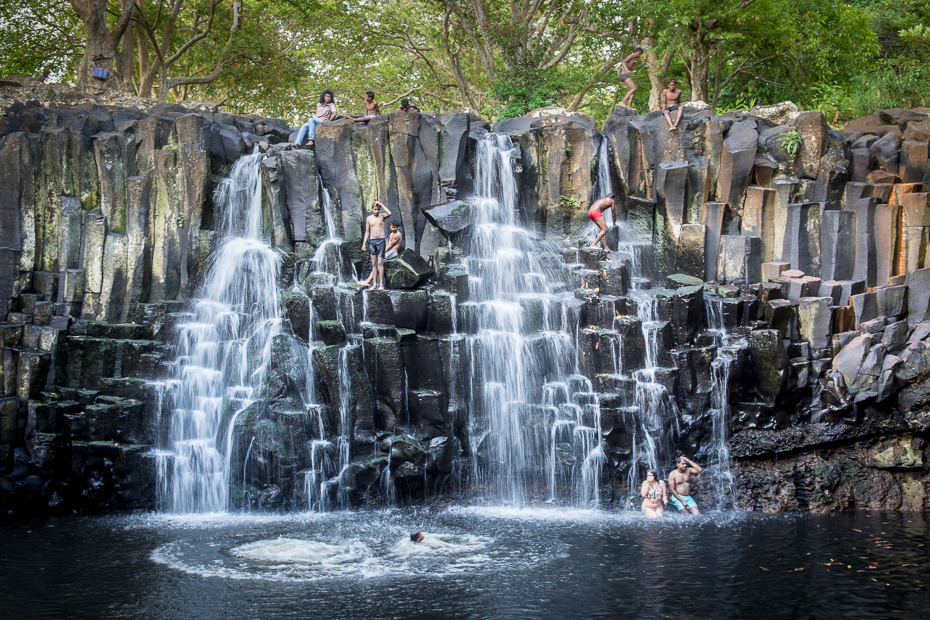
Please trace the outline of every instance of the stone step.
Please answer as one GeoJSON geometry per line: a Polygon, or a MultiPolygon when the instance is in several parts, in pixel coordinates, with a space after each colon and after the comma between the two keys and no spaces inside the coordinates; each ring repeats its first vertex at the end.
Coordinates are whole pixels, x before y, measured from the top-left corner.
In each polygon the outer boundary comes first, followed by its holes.
{"type": "Polygon", "coordinates": [[[91,321],[79,321],[74,326],[73,333],[95,338],[105,338],[119,340],[145,340],[145,326],[136,324],[120,324],[91,321]],[[84,328],[82,331],[79,326],[80,322],[84,324],[84,328]]]}

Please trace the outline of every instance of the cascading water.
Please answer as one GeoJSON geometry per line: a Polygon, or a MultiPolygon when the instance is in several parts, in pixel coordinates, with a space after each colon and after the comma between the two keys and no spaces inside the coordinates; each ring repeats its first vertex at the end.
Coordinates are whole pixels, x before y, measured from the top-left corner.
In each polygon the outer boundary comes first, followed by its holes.
{"type": "Polygon", "coordinates": [[[473,471],[477,485],[486,488],[489,500],[524,506],[530,495],[556,497],[568,496],[587,507],[598,505],[597,480],[604,459],[597,399],[587,379],[572,376],[576,369],[573,331],[578,319],[566,304],[573,294],[564,292],[564,273],[547,266],[541,254],[557,254],[556,248],[517,223],[517,187],[514,172],[514,146],[506,135],[490,134],[477,141],[472,234],[465,244],[465,264],[469,274],[470,300],[461,305],[472,335],[466,339],[471,377],[480,377],[480,385],[470,385],[469,433],[475,458],[473,471]],[[566,467],[571,471],[567,476],[558,472],[566,467]],[[565,389],[554,390],[554,385],[565,385],[565,389]]]}
{"type": "Polygon", "coordinates": [[[609,150],[609,144],[607,136],[602,136],[598,152],[598,159],[596,183],[596,195],[597,199],[603,198],[613,194],[610,171],[609,150]]]}
{"type": "Polygon", "coordinates": [[[709,332],[714,335],[717,347],[716,356],[711,365],[712,375],[711,399],[709,413],[712,419],[711,465],[707,476],[716,508],[721,510],[733,507],[732,502],[735,480],[730,468],[729,429],[729,386],[731,365],[739,348],[730,340],[735,338],[728,334],[724,320],[723,300],[719,298],[707,298],[705,302],[709,332]]]}
{"type": "Polygon", "coordinates": [[[175,513],[226,511],[228,504],[229,484],[229,437],[221,437],[222,422],[232,429],[236,415],[250,404],[265,379],[272,339],[280,330],[279,293],[277,280],[282,256],[262,240],[261,179],[259,172],[262,155],[254,154],[238,159],[227,179],[218,186],[215,199],[221,226],[219,240],[197,299],[191,303],[187,319],[176,327],[174,379],[166,383],[171,386],[171,421],[168,436],[163,442],[164,465],[158,475],[165,477],[157,486],[169,495],[158,503],[175,513]]]}

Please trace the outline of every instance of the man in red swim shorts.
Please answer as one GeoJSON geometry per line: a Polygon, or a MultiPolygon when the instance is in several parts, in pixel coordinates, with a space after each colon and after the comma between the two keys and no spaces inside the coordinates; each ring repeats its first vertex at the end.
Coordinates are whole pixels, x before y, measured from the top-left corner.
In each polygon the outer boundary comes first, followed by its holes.
{"type": "Polygon", "coordinates": [[[600,242],[606,252],[612,252],[606,242],[606,236],[608,229],[603,211],[609,209],[611,210],[612,221],[612,225],[616,225],[615,210],[615,202],[611,193],[606,197],[598,200],[593,203],[587,215],[601,230],[590,247],[596,249],[600,242]]]}

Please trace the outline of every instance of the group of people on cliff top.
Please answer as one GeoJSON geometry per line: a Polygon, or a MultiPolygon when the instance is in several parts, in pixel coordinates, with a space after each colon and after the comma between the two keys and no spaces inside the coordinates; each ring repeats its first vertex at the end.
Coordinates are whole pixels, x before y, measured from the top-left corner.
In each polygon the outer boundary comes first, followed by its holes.
{"type": "Polygon", "coordinates": [[[688,513],[697,517],[700,512],[694,500],[690,495],[691,489],[691,476],[700,474],[704,469],[686,457],[680,456],[676,464],[676,468],[669,473],[667,486],[664,480],[659,479],[655,471],[647,472],[646,480],[641,483],[642,509],[643,514],[650,518],[661,518],[664,514],[664,506],[669,503],[669,493],[671,493],[671,501],[674,507],[682,514],[688,513]]]}
{"type": "MultiPolygon", "coordinates": [[[[381,115],[380,105],[375,101],[375,92],[367,91],[365,95],[365,110],[364,114],[354,115],[344,114],[340,116],[336,106],[334,93],[327,89],[322,92],[317,105],[315,115],[300,127],[295,140],[291,142],[291,146],[313,146],[315,139],[315,129],[318,124],[335,121],[344,118],[349,120],[353,123],[365,123],[381,115]]],[[[419,107],[405,98],[400,100],[398,110],[403,112],[420,111],[419,107]]]]}
{"type": "MultiPolygon", "coordinates": [[[[314,145],[316,125],[340,119],[336,106],[334,93],[327,89],[320,96],[315,115],[302,125],[292,146],[314,145]]],[[[677,80],[671,77],[667,82],[667,88],[661,92],[661,107],[670,131],[677,130],[683,111],[680,101],[683,92],[677,88],[677,80]],[[675,120],[671,117],[672,112],[677,112],[675,120]]],[[[635,62],[645,53],[642,47],[636,47],[634,51],[625,57],[620,63],[618,70],[620,81],[627,87],[627,92],[619,102],[619,106],[634,111],[632,104],[638,89],[631,76],[635,62]]],[[[375,100],[375,93],[369,90],[365,94],[365,113],[358,115],[341,115],[354,123],[367,122],[381,115],[380,106],[375,100]]],[[[419,107],[402,98],[398,107],[399,112],[420,111],[419,107]]]]}
{"type": "MultiPolygon", "coordinates": [[[[674,77],[667,80],[667,88],[662,91],[660,107],[667,122],[669,131],[677,131],[683,112],[680,101],[683,92],[677,88],[677,81],[674,77]],[[676,117],[673,122],[670,114],[677,111],[676,117]]],[[[623,59],[618,70],[620,80],[627,88],[627,92],[619,102],[619,106],[633,111],[632,103],[638,89],[631,76],[635,62],[644,52],[643,48],[638,47],[623,59]]]]}
{"type": "MultiPolygon", "coordinates": [[[[390,222],[390,235],[386,240],[385,233],[386,220],[391,216],[391,211],[380,201],[375,200],[372,204],[372,214],[366,217],[364,238],[362,244],[362,251],[367,250],[371,259],[372,269],[367,279],[357,282],[363,286],[370,286],[369,290],[376,289],[385,290],[385,261],[397,258],[402,249],[403,235],[397,222],[390,222]]],[[[302,125],[297,134],[292,146],[313,146],[315,138],[315,131],[318,124],[334,121],[340,118],[336,107],[334,93],[330,90],[325,90],[320,96],[315,115],[302,125]]],[[[380,105],[375,101],[375,92],[367,91],[365,97],[365,113],[358,115],[341,115],[353,123],[367,122],[381,115],[380,105]]],[[[404,112],[420,110],[417,106],[410,103],[408,99],[401,99],[398,110],[404,112]]]]}

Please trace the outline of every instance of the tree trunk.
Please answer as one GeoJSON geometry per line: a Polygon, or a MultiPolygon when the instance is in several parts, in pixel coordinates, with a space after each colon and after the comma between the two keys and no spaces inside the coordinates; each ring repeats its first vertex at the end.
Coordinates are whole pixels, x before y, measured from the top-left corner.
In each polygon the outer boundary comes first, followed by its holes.
{"type": "Polygon", "coordinates": [[[71,0],[72,7],[83,23],[85,32],[85,51],[77,76],[77,86],[81,89],[104,90],[121,87],[121,79],[131,85],[132,69],[128,69],[128,79],[121,76],[123,68],[118,66],[119,58],[119,44],[127,32],[135,5],[133,0],[120,0],[122,11],[112,31],[107,24],[107,0],[71,0]],[[94,67],[111,71],[109,78],[105,80],[94,78],[92,74],[94,67]]]}
{"type": "Polygon", "coordinates": [[[697,20],[692,25],[690,34],[691,54],[688,61],[691,84],[691,100],[708,102],[709,97],[708,86],[709,81],[710,63],[712,53],[711,46],[706,42],[703,24],[697,20]]]}

